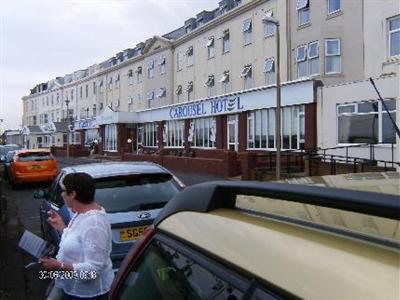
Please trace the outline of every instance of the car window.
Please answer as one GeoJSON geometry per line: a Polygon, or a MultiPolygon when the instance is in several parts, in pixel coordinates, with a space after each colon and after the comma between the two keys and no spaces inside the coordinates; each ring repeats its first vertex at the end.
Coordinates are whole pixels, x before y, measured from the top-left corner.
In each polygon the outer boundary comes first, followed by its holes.
{"type": "Polygon", "coordinates": [[[28,152],[26,153],[22,153],[18,154],[18,160],[22,162],[35,161],[40,161],[53,160],[49,152],[28,152]]]}
{"type": "Polygon", "coordinates": [[[95,179],[96,194],[95,197],[97,202],[104,207],[108,213],[145,210],[160,208],[164,206],[166,202],[170,200],[179,190],[172,177],[170,174],[135,174],[135,175],[111,177],[105,178],[95,179]]]}
{"type": "Polygon", "coordinates": [[[244,293],[226,281],[202,266],[196,261],[173,248],[158,240],[153,240],[146,250],[138,264],[131,271],[125,281],[118,299],[124,300],[131,299],[139,299],[143,300],[152,299],[169,299],[173,300],[190,299],[227,299],[232,300],[241,299],[244,293]]]}
{"type": "Polygon", "coordinates": [[[65,176],[65,173],[64,172],[60,172],[57,176],[55,180],[53,182],[49,190],[48,197],[48,201],[52,202],[53,203],[57,206],[60,207],[64,205],[64,202],[61,195],[61,190],[60,183],[61,179],[65,176]]]}

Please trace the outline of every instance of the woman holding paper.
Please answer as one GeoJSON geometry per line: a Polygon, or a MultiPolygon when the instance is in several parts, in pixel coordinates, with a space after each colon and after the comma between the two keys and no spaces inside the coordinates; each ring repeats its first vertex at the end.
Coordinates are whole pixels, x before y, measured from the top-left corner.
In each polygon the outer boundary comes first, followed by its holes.
{"type": "Polygon", "coordinates": [[[52,258],[42,258],[41,261],[45,269],[54,272],[56,280],[55,286],[62,289],[67,299],[107,299],[113,278],[112,263],[110,257],[112,242],[111,228],[106,216],[105,210],[98,204],[94,200],[95,191],[94,182],[91,176],[85,173],[73,173],[65,176],[62,186],[62,196],[66,204],[75,213],[67,227],[60,216],[54,211],[50,211],[48,221],[50,225],[62,234],[58,252],[56,259],[52,258]]]}

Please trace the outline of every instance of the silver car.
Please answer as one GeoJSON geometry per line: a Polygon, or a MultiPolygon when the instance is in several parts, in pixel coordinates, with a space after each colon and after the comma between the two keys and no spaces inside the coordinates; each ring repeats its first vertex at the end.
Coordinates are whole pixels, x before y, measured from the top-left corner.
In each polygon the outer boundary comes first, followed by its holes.
{"type": "Polygon", "coordinates": [[[67,225],[72,216],[72,212],[66,207],[62,198],[60,184],[66,174],[77,172],[86,172],[94,178],[96,190],[95,198],[97,202],[105,208],[112,229],[113,245],[111,256],[115,269],[117,269],[130,248],[142,234],[147,226],[151,225],[165,204],[177,193],[184,188],[184,184],[166,169],[156,164],[148,162],[109,162],[103,163],[85,164],[63,168],[49,190],[43,190],[35,191],[34,198],[43,198],[40,210],[42,233],[44,238],[57,246],[61,237],[47,222],[47,211],[54,208],[61,216],[67,225]]]}

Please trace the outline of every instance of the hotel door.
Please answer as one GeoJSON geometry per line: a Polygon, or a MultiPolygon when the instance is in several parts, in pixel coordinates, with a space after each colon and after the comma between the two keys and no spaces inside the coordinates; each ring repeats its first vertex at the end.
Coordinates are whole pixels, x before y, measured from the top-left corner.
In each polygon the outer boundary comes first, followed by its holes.
{"type": "Polygon", "coordinates": [[[228,115],[227,118],[227,149],[230,150],[234,151],[238,151],[238,115],[228,115]]]}

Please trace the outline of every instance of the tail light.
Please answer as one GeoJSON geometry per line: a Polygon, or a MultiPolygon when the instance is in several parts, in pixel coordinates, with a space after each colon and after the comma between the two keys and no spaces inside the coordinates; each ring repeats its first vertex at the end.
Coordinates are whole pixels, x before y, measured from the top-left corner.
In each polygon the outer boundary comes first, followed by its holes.
{"type": "Polygon", "coordinates": [[[114,280],[112,284],[109,296],[109,300],[113,299],[117,299],[118,292],[122,286],[124,281],[129,273],[132,267],[135,263],[141,254],[144,250],[146,246],[155,234],[155,229],[154,225],[150,225],[150,226],[146,228],[143,234],[140,238],[130,250],[127,255],[124,259],[114,280]]]}

